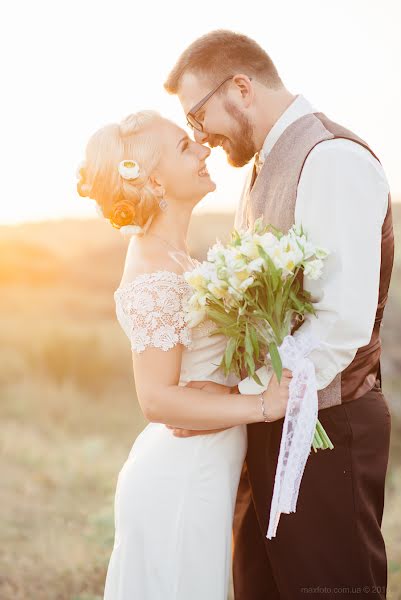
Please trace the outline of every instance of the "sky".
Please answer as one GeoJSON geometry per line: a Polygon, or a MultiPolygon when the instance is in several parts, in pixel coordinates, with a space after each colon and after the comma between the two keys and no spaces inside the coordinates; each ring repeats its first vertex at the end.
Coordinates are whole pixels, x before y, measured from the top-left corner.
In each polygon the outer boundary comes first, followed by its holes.
{"type": "MultiPolygon", "coordinates": [[[[0,48],[3,64],[0,120],[1,130],[0,156],[2,179],[1,184],[0,223],[7,224],[70,217],[85,218],[96,215],[93,202],[77,196],[75,174],[90,135],[106,123],[119,121],[128,114],[145,108],[155,109],[185,128],[185,120],[177,98],[164,92],[163,83],[178,56],[192,40],[209,31],[220,28],[232,29],[253,37],[272,57],[287,88],[294,94],[301,93],[319,110],[364,138],[380,158],[387,174],[394,197],[401,198],[401,11],[398,0],[288,0],[263,1],[205,0],[200,1],[72,0],[66,2],[21,0],[2,4],[0,11],[0,48]]],[[[207,164],[218,189],[203,200],[196,210],[235,210],[246,171],[228,166],[223,149],[215,149],[207,164]]]]}

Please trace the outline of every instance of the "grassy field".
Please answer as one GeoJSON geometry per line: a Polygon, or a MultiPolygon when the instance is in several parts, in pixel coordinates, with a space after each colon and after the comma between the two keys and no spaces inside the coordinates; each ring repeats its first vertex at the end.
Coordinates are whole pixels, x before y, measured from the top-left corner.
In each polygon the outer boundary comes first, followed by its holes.
{"type": "MultiPolygon", "coordinates": [[[[105,574],[113,542],[113,499],[117,475],[135,438],[145,424],[137,403],[128,341],[115,320],[113,293],[120,280],[127,242],[101,220],[67,221],[33,224],[14,227],[0,227],[0,466],[2,474],[0,501],[2,516],[0,527],[0,600],[99,600],[102,596],[105,574]]],[[[392,406],[393,420],[391,459],[389,467],[383,528],[388,550],[390,586],[389,598],[401,600],[401,339],[401,255],[398,247],[390,299],[383,328],[385,390],[392,406]]],[[[232,224],[231,215],[196,216],[191,231],[192,251],[200,259],[210,242],[228,232],[232,224]]],[[[401,208],[399,204],[395,213],[397,236],[401,241],[401,208]]]]}

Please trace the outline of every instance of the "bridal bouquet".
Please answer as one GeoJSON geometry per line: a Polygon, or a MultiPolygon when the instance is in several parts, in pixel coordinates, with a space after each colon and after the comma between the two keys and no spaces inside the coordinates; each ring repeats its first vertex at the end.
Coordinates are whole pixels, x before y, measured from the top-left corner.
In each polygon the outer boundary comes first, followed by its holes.
{"type": "Polygon", "coordinates": [[[221,365],[226,375],[233,371],[240,379],[244,372],[256,382],[258,389],[263,391],[268,385],[259,378],[271,368],[280,381],[283,366],[293,372],[289,390],[289,399],[285,416],[267,537],[274,537],[281,513],[294,512],[303,471],[312,446],[314,451],[334,447],[317,417],[318,404],[315,371],[308,354],[320,344],[309,333],[294,337],[290,334],[297,322],[303,321],[306,313],[315,314],[309,293],[301,288],[302,278],[318,279],[322,274],[327,251],[312,244],[303,228],[294,226],[285,234],[258,219],[252,228],[245,231],[233,231],[230,242],[224,245],[219,241],[208,251],[207,260],[185,273],[185,278],[194,291],[189,300],[187,320],[193,328],[206,318],[218,325],[211,335],[225,334],[227,342],[221,365]]]}
{"type": "MultiPolygon", "coordinates": [[[[231,241],[225,246],[218,242],[208,251],[207,260],[189,272],[184,273],[186,280],[194,290],[189,302],[189,323],[192,328],[207,318],[219,325],[213,334],[223,333],[228,339],[221,365],[226,375],[233,371],[239,378],[244,369],[258,384],[262,385],[256,365],[262,361],[271,365],[279,381],[282,373],[282,362],[279,349],[297,321],[303,320],[305,313],[315,313],[309,294],[301,288],[300,274],[316,280],[322,275],[324,260],[329,252],[313,245],[301,227],[293,226],[286,235],[269,225],[265,227],[259,218],[251,229],[245,232],[233,231],[231,241]]],[[[314,451],[333,447],[318,419],[312,445],[314,451]]]]}

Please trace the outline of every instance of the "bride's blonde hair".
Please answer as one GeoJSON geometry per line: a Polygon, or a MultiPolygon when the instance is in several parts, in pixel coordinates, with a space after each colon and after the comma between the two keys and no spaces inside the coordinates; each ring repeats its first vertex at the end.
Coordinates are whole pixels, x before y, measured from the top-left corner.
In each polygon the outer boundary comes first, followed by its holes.
{"type": "Polygon", "coordinates": [[[100,207],[104,217],[108,218],[113,226],[119,228],[125,225],[136,225],[143,227],[153,216],[158,209],[158,200],[149,181],[150,176],[158,164],[161,153],[160,136],[153,125],[163,118],[156,111],[142,111],[128,116],[119,124],[110,124],[97,131],[90,139],[86,148],[86,159],[79,169],[77,189],[80,196],[93,198],[100,207]],[[131,180],[124,179],[117,168],[122,160],[133,160],[139,165],[140,173],[138,178],[131,180]]]}

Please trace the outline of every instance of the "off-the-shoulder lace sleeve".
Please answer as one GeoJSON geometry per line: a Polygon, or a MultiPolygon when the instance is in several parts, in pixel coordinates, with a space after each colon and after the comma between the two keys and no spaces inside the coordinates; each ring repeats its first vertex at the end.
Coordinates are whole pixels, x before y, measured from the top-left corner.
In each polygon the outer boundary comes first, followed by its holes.
{"type": "Polygon", "coordinates": [[[148,347],[155,347],[166,351],[179,344],[189,347],[191,342],[190,330],[185,320],[185,305],[191,293],[191,289],[182,276],[170,271],[159,271],[154,273],[139,275],[131,282],[118,288],[114,293],[118,321],[130,340],[132,350],[140,353],[148,347]]]}

